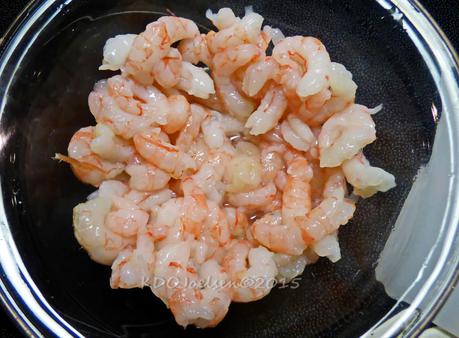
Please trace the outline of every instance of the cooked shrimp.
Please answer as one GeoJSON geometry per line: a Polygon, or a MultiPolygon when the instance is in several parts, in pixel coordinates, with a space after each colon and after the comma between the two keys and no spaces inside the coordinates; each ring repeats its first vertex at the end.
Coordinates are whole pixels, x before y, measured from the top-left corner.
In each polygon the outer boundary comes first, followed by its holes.
{"type": "Polygon", "coordinates": [[[184,127],[180,132],[177,138],[176,142],[176,146],[181,150],[187,152],[189,149],[192,143],[197,137],[199,134],[202,121],[205,119],[210,112],[202,106],[195,104],[190,104],[191,113],[184,127]]]}
{"type": "Polygon", "coordinates": [[[236,238],[241,238],[245,235],[249,225],[249,223],[243,209],[239,208],[225,207],[224,210],[227,220],[230,231],[232,236],[236,238]]]}
{"type": "Polygon", "coordinates": [[[319,40],[312,37],[293,36],[284,39],[275,46],[273,50],[273,57],[279,64],[288,66],[296,70],[299,64],[303,68],[304,74],[298,84],[296,90],[299,97],[304,98],[317,93],[328,86],[328,78],[330,73],[331,63],[329,55],[324,46],[319,40]]]}
{"type": "Polygon", "coordinates": [[[137,35],[133,34],[125,34],[121,35],[117,35],[114,37],[107,40],[104,46],[103,51],[103,60],[102,64],[99,68],[99,70],[110,70],[115,71],[120,69],[125,63],[128,57],[131,48],[137,35]]]}
{"type": "Polygon", "coordinates": [[[167,54],[159,60],[153,66],[152,73],[156,82],[161,86],[165,88],[169,88],[174,87],[178,83],[180,79],[180,75],[182,71],[182,57],[179,51],[175,48],[171,48],[167,54]]]}
{"type": "Polygon", "coordinates": [[[208,48],[207,43],[206,34],[200,34],[191,39],[187,39],[180,41],[178,49],[182,56],[184,61],[197,65],[200,61],[208,66],[212,66],[211,65],[212,56],[208,48]]]}
{"type": "Polygon", "coordinates": [[[337,230],[331,234],[324,237],[320,240],[312,245],[312,248],[317,255],[322,257],[326,257],[330,259],[330,261],[334,263],[341,259],[341,254],[337,236],[337,230]]]}
{"type": "Polygon", "coordinates": [[[255,209],[263,209],[265,206],[270,204],[276,197],[276,186],[271,182],[265,186],[255,190],[247,192],[233,193],[228,193],[228,199],[230,203],[237,207],[244,207],[251,210],[255,209]]]}
{"type": "Polygon", "coordinates": [[[346,224],[352,217],[355,210],[355,202],[349,199],[345,198],[346,190],[346,183],[343,175],[340,170],[335,169],[328,173],[328,177],[324,187],[323,196],[324,198],[319,205],[311,210],[306,220],[302,225],[303,237],[311,242],[318,242],[326,236],[336,231],[340,225],[346,224]]]}
{"type": "Polygon", "coordinates": [[[196,25],[193,21],[187,19],[175,17],[161,17],[158,21],[148,24],[145,31],[139,34],[135,39],[131,48],[123,70],[137,81],[145,85],[153,84],[154,79],[153,68],[161,58],[168,54],[171,44],[180,40],[194,38],[194,36],[199,35],[199,31],[196,25]]]}
{"type": "Polygon", "coordinates": [[[123,249],[135,243],[135,236],[124,236],[111,231],[106,225],[105,219],[110,212],[112,207],[112,198],[119,194],[123,194],[127,191],[127,187],[120,182],[112,181],[107,181],[100,186],[97,196],[87,201],[76,206],[73,211],[73,224],[75,237],[78,241],[88,253],[93,260],[99,263],[107,265],[111,265],[113,261],[123,249]]]}
{"type": "Polygon", "coordinates": [[[316,140],[314,135],[309,126],[293,115],[289,114],[286,120],[283,121],[281,125],[281,132],[284,139],[287,142],[293,147],[298,150],[304,151],[308,151],[311,146],[315,144],[316,140]]]}
{"type": "Polygon", "coordinates": [[[173,293],[169,300],[169,305],[177,323],[185,327],[192,324],[200,328],[216,326],[225,316],[231,302],[231,294],[229,288],[218,287],[219,284],[224,285],[227,279],[226,273],[222,272],[221,266],[214,260],[209,260],[202,264],[199,270],[199,279],[205,283],[211,281],[218,286],[214,287],[209,283],[202,288],[183,288],[179,289],[173,293]]]}
{"type": "Polygon", "coordinates": [[[309,212],[311,208],[311,193],[310,182],[313,172],[308,162],[305,158],[299,157],[294,159],[288,164],[287,175],[288,175],[286,185],[283,190],[282,201],[282,221],[288,225],[296,224],[297,220],[303,220],[309,212]]]}
{"type": "Polygon", "coordinates": [[[342,162],[351,158],[357,154],[362,148],[376,139],[375,126],[374,122],[370,115],[367,107],[354,104],[345,110],[332,116],[323,126],[319,136],[320,160],[321,167],[334,167],[339,166],[342,162]]]}
{"type": "Polygon", "coordinates": [[[232,26],[237,22],[237,18],[234,13],[230,8],[221,8],[217,13],[213,13],[210,9],[207,10],[205,14],[208,19],[212,21],[212,23],[217,29],[221,30],[232,26]]]}
{"type": "Polygon", "coordinates": [[[285,284],[289,282],[297,276],[302,274],[306,266],[311,263],[311,262],[306,255],[291,255],[276,253],[273,255],[273,259],[275,262],[278,270],[278,274],[276,277],[277,281],[285,284]]]}
{"type": "Polygon", "coordinates": [[[209,204],[204,193],[195,183],[191,177],[187,177],[182,182],[182,188],[184,193],[183,208],[183,214],[180,220],[185,232],[192,234],[197,238],[199,237],[204,226],[204,222],[210,213],[209,204]]]}
{"type": "Polygon", "coordinates": [[[212,78],[208,75],[204,69],[196,66],[188,62],[184,61],[182,64],[180,76],[177,88],[186,92],[191,95],[204,99],[208,99],[211,94],[215,94],[215,90],[214,85],[212,78]]]}
{"type": "Polygon", "coordinates": [[[191,113],[191,109],[190,105],[184,96],[180,95],[173,95],[168,98],[169,108],[170,110],[167,116],[167,123],[161,127],[167,134],[172,134],[184,128],[191,113]]]}
{"type": "Polygon", "coordinates": [[[204,140],[208,146],[212,149],[217,149],[223,146],[224,142],[228,140],[225,134],[224,126],[219,118],[219,112],[211,112],[204,120],[201,125],[203,136],[204,136],[204,140]]]}
{"type": "Polygon", "coordinates": [[[201,166],[197,173],[192,176],[192,178],[195,183],[206,195],[209,200],[220,203],[225,192],[225,186],[222,182],[222,178],[224,174],[227,163],[231,158],[230,154],[223,151],[215,151],[210,153],[207,159],[201,166]]]}
{"type": "MultiPolygon", "coordinates": [[[[73,135],[68,147],[68,152],[69,156],[65,156],[60,154],[56,154],[56,159],[61,160],[70,164],[75,176],[83,182],[98,187],[102,181],[114,178],[123,172],[125,164],[121,162],[112,162],[104,159],[92,151],[91,147],[91,143],[95,138],[95,127],[86,127],[79,130],[73,135]]],[[[119,155],[119,151],[115,151],[119,155]]]]}
{"type": "Polygon", "coordinates": [[[140,164],[131,164],[127,165],[125,169],[126,173],[130,176],[129,182],[129,186],[133,189],[144,191],[154,191],[159,190],[166,187],[171,177],[164,171],[149,163],[144,163],[140,164]]]}
{"type": "Polygon", "coordinates": [[[162,141],[159,136],[159,130],[157,129],[149,133],[143,133],[135,135],[133,139],[137,151],[148,161],[166,172],[174,178],[180,178],[187,173],[196,169],[196,166],[192,158],[188,155],[169,143],[162,141]]]}
{"type": "Polygon", "coordinates": [[[347,181],[354,187],[353,194],[366,198],[367,198],[373,195],[378,191],[385,192],[396,186],[394,176],[380,168],[372,167],[368,161],[362,153],[359,153],[351,159],[343,162],[342,168],[347,181]]]}
{"type": "Polygon", "coordinates": [[[250,134],[255,135],[259,135],[265,133],[276,126],[279,120],[287,107],[287,100],[281,88],[273,86],[266,93],[256,111],[251,114],[246,123],[245,127],[250,129],[250,134]]]}
{"type": "Polygon", "coordinates": [[[228,7],[206,15],[218,29],[201,34],[193,21],[173,16],[163,17],[150,24],[138,35],[118,35],[106,42],[101,69],[120,70],[122,74],[97,82],[88,99],[89,107],[97,122],[95,127],[84,128],[76,133],[69,144],[69,156],[55,155],[70,164],[79,179],[100,187],[74,209],[74,232],[78,241],[95,261],[112,266],[111,288],[149,287],[171,310],[177,323],[183,326],[214,327],[225,317],[231,301],[245,302],[255,301],[267,295],[275,283],[287,283],[303,272],[306,266],[325,256],[334,263],[341,258],[338,236],[339,227],[349,222],[353,215],[358,195],[365,197],[395,187],[394,177],[380,168],[371,167],[362,152],[363,147],[376,139],[375,126],[371,116],[380,110],[381,106],[371,109],[355,104],[357,86],[348,70],[341,64],[332,62],[323,44],[313,37],[286,37],[279,29],[266,26],[262,29],[263,18],[249,6],[240,18],[228,7]],[[353,195],[349,196],[347,189],[348,181],[353,187],[353,195]],[[272,54],[268,48],[272,41],[274,46],[272,54]]]}
{"type": "Polygon", "coordinates": [[[122,197],[114,196],[112,199],[112,209],[114,209],[107,214],[105,220],[105,227],[115,233],[125,237],[135,236],[140,228],[144,227],[147,223],[149,217],[148,213],[141,209],[134,203],[122,197]]]}
{"type": "Polygon", "coordinates": [[[219,76],[229,76],[235,72],[238,69],[258,59],[261,53],[259,49],[255,46],[251,44],[242,44],[230,49],[226,49],[223,51],[216,54],[213,59],[213,68],[215,73],[219,76]]]}
{"type": "Polygon", "coordinates": [[[226,49],[233,48],[245,43],[256,44],[261,40],[265,40],[267,38],[262,35],[261,29],[263,18],[258,14],[253,12],[247,14],[241,19],[237,18],[233,20],[231,25],[221,29],[216,33],[207,35],[209,49],[213,53],[217,53],[226,49]]]}
{"type": "Polygon", "coordinates": [[[138,232],[135,248],[128,248],[122,251],[115,260],[112,265],[112,272],[110,280],[110,284],[112,288],[123,288],[128,289],[137,287],[142,288],[148,285],[154,276],[154,264],[155,260],[154,243],[154,238],[148,230],[146,226],[143,226],[138,232]]]}
{"type": "Polygon", "coordinates": [[[248,302],[260,299],[267,295],[273,287],[274,279],[277,274],[277,267],[273,260],[273,253],[261,246],[253,249],[248,242],[242,241],[236,241],[229,247],[228,252],[223,261],[223,266],[228,273],[231,280],[240,283],[232,289],[232,300],[236,302],[248,302]]]}
{"type": "MultiPolygon", "coordinates": [[[[140,89],[140,86],[135,85],[124,79],[120,76],[116,76],[108,80],[103,80],[98,82],[89,96],[88,101],[89,107],[97,122],[105,124],[111,128],[115,134],[129,140],[135,134],[147,129],[155,123],[165,123],[167,111],[155,105],[155,109],[148,109],[153,108],[151,104],[145,104],[141,101],[135,99],[131,86],[140,89]]],[[[153,86],[149,88],[144,88],[144,91],[153,90],[153,86]]],[[[137,92],[135,96],[139,97],[137,92]]],[[[151,98],[151,94],[147,95],[151,98]]]]}
{"type": "Polygon", "coordinates": [[[245,96],[238,90],[229,77],[214,75],[214,79],[217,93],[225,108],[229,113],[240,120],[244,120],[254,112],[256,107],[256,102],[252,99],[245,96]]]}
{"type": "Polygon", "coordinates": [[[268,214],[254,222],[251,231],[255,239],[270,250],[277,253],[282,253],[292,255],[300,255],[306,247],[305,242],[303,241],[301,229],[297,225],[292,223],[290,224],[283,223],[285,221],[279,212],[275,212],[268,214]]]}
{"type": "Polygon", "coordinates": [[[135,151],[134,147],[123,139],[116,136],[109,126],[99,123],[94,127],[94,137],[91,142],[90,145],[91,150],[102,158],[109,161],[116,162],[126,162],[133,158],[135,151]]]}
{"type": "Polygon", "coordinates": [[[265,57],[257,62],[253,63],[249,66],[245,72],[242,85],[242,89],[245,94],[252,97],[259,93],[261,89],[265,86],[268,81],[277,77],[279,73],[279,66],[277,62],[271,57],[265,57]]]}
{"type": "Polygon", "coordinates": [[[164,285],[157,285],[151,288],[154,294],[162,300],[165,304],[169,306],[169,300],[176,290],[179,290],[192,280],[197,281],[198,276],[196,270],[192,268],[190,260],[191,248],[190,242],[182,241],[176,241],[178,242],[168,244],[160,248],[156,253],[155,266],[154,271],[156,279],[165,281],[164,285]]]}

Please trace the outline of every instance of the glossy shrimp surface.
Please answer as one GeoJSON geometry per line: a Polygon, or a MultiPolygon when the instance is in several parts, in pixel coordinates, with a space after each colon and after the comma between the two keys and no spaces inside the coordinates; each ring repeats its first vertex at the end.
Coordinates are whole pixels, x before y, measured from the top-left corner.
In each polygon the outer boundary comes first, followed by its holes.
{"type": "Polygon", "coordinates": [[[76,240],[94,261],[111,267],[110,286],[115,289],[148,288],[170,309],[178,325],[204,328],[217,326],[230,310],[231,302],[252,302],[267,296],[276,283],[288,284],[322,256],[336,263],[340,258],[339,229],[351,220],[357,207],[357,196],[365,198],[395,187],[395,177],[381,168],[373,167],[363,154],[363,148],[376,140],[376,127],[372,115],[377,111],[355,103],[357,86],[349,69],[340,63],[332,62],[324,44],[314,37],[302,36],[285,37],[280,29],[263,24],[264,18],[248,6],[242,16],[227,7],[204,13],[216,29],[201,33],[194,21],[174,16],[166,16],[148,24],[143,32],[116,36],[108,39],[103,49],[101,71],[118,73],[96,83],[88,98],[89,109],[95,120],[94,125],[78,129],[70,140],[66,155],[56,154],[56,159],[69,163],[77,179],[98,188],[73,210],[73,228],[76,240]]]}

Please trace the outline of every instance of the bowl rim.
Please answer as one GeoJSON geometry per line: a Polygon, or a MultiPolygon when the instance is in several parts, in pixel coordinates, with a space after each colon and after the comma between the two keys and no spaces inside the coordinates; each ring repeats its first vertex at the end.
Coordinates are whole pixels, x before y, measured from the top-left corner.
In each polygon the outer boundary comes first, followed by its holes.
{"type": "MultiPolygon", "coordinates": [[[[28,336],[37,337],[45,330],[59,336],[82,336],[50,306],[34,283],[23,262],[10,231],[2,199],[0,199],[0,279],[0,301],[17,326],[28,336]]],[[[459,182],[453,174],[450,183],[455,193],[450,204],[449,213],[444,216],[444,225],[448,227],[440,259],[444,264],[438,264],[411,304],[383,336],[390,336],[403,331],[404,336],[418,334],[434,317],[446,301],[454,286],[459,280],[459,255],[452,252],[459,247],[459,198],[455,196],[459,189],[459,182]],[[424,300],[427,291],[436,292],[426,305],[428,310],[424,311],[424,315],[417,318],[417,310],[424,300]],[[442,284],[434,291],[430,290],[442,276],[442,284]],[[454,261],[446,268],[446,260],[452,257],[454,261]]],[[[447,89],[450,94],[459,93],[459,58],[451,43],[439,26],[418,0],[374,0],[385,8],[394,8],[407,19],[406,23],[415,31],[415,35],[419,36],[425,52],[422,56],[432,72],[431,66],[446,72],[452,79],[453,87],[447,89]],[[436,58],[436,54],[440,53],[445,64],[440,64],[436,58]],[[423,23],[424,27],[411,25],[414,23],[423,23]]],[[[32,31],[32,27],[41,16],[52,7],[56,7],[52,16],[47,19],[47,23],[74,0],[31,0],[14,21],[0,40],[0,80],[4,75],[5,67],[26,33],[32,31]]],[[[452,102],[447,102],[450,116],[441,117],[447,119],[448,131],[452,132],[459,129],[458,117],[459,109],[453,109],[452,102]]],[[[454,172],[455,161],[459,159],[459,135],[451,135],[452,151],[451,163],[454,172]]],[[[4,97],[0,97],[0,120],[5,107],[4,97]]],[[[377,324],[363,335],[370,335],[377,324]]],[[[434,78],[435,84],[439,87],[440,78],[434,78]]],[[[0,146],[4,143],[0,136],[0,146]]],[[[413,41],[419,49],[420,45],[413,41]]],[[[7,85],[5,92],[9,91],[7,85]]],[[[39,32],[35,31],[36,36],[39,32]]]]}

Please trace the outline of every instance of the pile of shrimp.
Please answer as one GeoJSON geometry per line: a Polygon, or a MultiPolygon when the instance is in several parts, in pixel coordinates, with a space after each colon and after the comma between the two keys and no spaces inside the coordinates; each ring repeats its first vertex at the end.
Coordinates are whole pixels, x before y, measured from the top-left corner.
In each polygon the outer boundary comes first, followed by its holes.
{"type": "Polygon", "coordinates": [[[352,218],[359,197],[366,198],[394,187],[394,177],[382,169],[371,166],[361,150],[376,139],[375,124],[371,116],[382,107],[371,109],[354,103],[357,86],[350,72],[342,65],[331,61],[325,46],[317,38],[300,36],[285,37],[280,30],[267,26],[262,27],[263,17],[248,8],[243,17],[237,17],[230,8],[222,8],[216,14],[208,10],[206,15],[217,29],[202,35],[193,21],[175,16],[165,16],[147,25],[145,31],[137,35],[119,35],[106,41],[101,70],[120,71],[119,75],[97,82],[88,99],[90,110],[98,124],[77,130],[68,147],[68,156],[57,154],[57,158],[70,164],[75,175],[83,182],[99,188],[73,210],[73,225],[76,238],[94,261],[111,266],[111,288],[150,288],[172,312],[178,324],[183,326],[214,327],[224,318],[231,302],[251,302],[265,297],[276,283],[287,283],[302,273],[306,266],[323,256],[334,262],[341,258],[337,231],[352,218]],[[266,53],[271,43],[273,47],[271,56],[266,53]],[[347,190],[347,182],[353,187],[351,195],[347,190]]]}

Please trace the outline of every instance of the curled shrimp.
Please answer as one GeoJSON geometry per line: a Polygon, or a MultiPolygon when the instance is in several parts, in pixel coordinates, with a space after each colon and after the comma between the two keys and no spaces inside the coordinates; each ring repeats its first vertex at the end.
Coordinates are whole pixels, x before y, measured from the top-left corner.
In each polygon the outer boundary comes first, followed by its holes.
{"type": "Polygon", "coordinates": [[[342,162],[355,156],[362,148],[376,139],[375,125],[367,107],[354,104],[345,110],[332,116],[323,126],[319,136],[320,162],[321,167],[334,167],[339,166],[342,162]]]}
{"type": "Polygon", "coordinates": [[[260,60],[249,65],[244,74],[242,85],[242,89],[245,94],[251,97],[257,95],[266,84],[270,80],[276,78],[279,74],[279,64],[271,57],[265,57],[260,60]]]}
{"type": "Polygon", "coordinates": [[[204,99],[208,99],[210,95],[215,94],[214,84],[212,79],[203,68],[197,67],[190,63],[183,61],[182,64],[180,76],[178,81],[177,88],[184,91],[193,96],[198,97],[204,99]]]}
{"type": "Polygon", "coordinates": [[[73,226],[75,236],[79,243],[88,253],[93,260],[99,263],[107,265],[111,265],[120,252],[128,246],[135,244],[135,236],[126,235],[122,232],[114,232],[108,224],[106,218],[112,210],[113,202],[113,198],[124,194],[129,190],[123,183],[116,181],[105,181],[100,187],[96,194],[91,194],[92,199],[77,205],[73,211],[73,226]]]}
{"type": "Polygon", "coordinates": [[[175,48],[171,48],[167,54],[159,60],[153,66],[152,73],[156,82],[162,87],[166,88],[170,88],[176,86],[180,79],[180,75],[182,71],[182,57],[179,51],[175,48]]]}
{"type": "Polygon", "coordinates": [[[248,302],[257,300],[262,298],[268,294],[274,285],[274,279],[277,274],[277,268],[273,258],[273,253],[261,246],[254,248],[246,241],[235,241],[229,246],[228,251],[223,260],[223,266],[228,273],[230,279],[239,284],[232,288],[232,300],[236,302],[248,302]],[[261,283],[254,283],[254,281],[261,281],[261,283]]]}
{"type": "Polygon", "coordinates": [[[292,255],[301,255],[306,247],[305,243],[302,237],[301,229],[295,224],[287,224],[283,223],[283,218],[279,212],[275,212],[267,214],[253,223],[251,231],[255,239],[270,250],[277,253],[282,253],[292,255]]]}
{"type": "Polygon", "coordinates": [[[352,217],[355,210],[355,202],[345,197],[346,189],[346,182],[341,171],[337,169],[330,171],[324,189],[323,196],[324,198],[317,207],[313,208],[309,213],[304,223],[302,223],[303,238],[308,239],[310,243],[318,242],[326,236],[332,234],[342,225],[346,224],[352,217]]]}
{"type": "Polygon", "coordinates": [[[171,44],[180,40],[193,38],[194,36],[199,35],[199,31],[196,25],[193,21],[187,19],[175,17],[162,17],[155,22],[148,24],[145,31],[139,34],[135,39],[130,50],[127,60],[123,68],[123,72],[132,76],[137,81],[145,85],[151,85],[155,78],[153,70],[158,61],[169,53],[171,44]]]}
{"type": "Polygon", "coordinates": [[[328,86],[328,77],[330,73],[331,63],[329,55],[324,46],[318,39],[311,37],[294,36],[285,38],[274,47],[273,52],[273,58],[281,65],[289,67],[292,69],[298,69],[298,65],[303,68],[304,73],[296,88],[296,92],[300,98],[304,98],[317,93],[328,86]]]}
{"type": "Polygon", "coordinates": [[[139,161],[139,163],[128,164],[125,169],[126,173],[130,176],[129,182],[129,186],[133,189],[141,191],[154,191],[159,190],[166,187],[171,177],[166,172],[147,162],[143,163],[145,161],[139,161]]]}
{"type": "Polygon", "coordinates": [[[178,48],[183,58],[183,60],[191,63],[196,65],[201,62],[209,66],[211,66],[212,55],[208,49],[206,36],[205,34],[201,34],[194,37],[195,38],[185,39],[180,42],[178,48]]]}
{"type": "Polygon", "coordinates": [[[206,109],[200,105],[196,104],[191,104],[190,109],[191,113],[184,127],[180,132],[177,138],[176,142],[176,146],[181,150],[187,152],[192,144],[192,142],[196,139],[200,132],[201,124],[210,112],[206,109]]]}
{"type": "Polygon", "coordinates": [[[184,327],[191,324],[201,328],[206,327],[214,327],[223,319],[227,312],[231,301],[231,294],[229,289],[221,286],[226,283],[227,275],[219,264],[215,260],[211,259],[203,263],[199,269],[197,278],[203,282],[203,287],[199,288],[184,287],[176,290],[171,296],[168,302],[172,312],[177,322],[184,327]]]}
{"type": "Polygon", "coordinates": [[[56,154],[56,159],[61,160],[70,164],[75,176],[83,182],[98,187],[104,180],[108,180],[114,178],[123,172],[125,165],[123,162],[109,161],[104,159],[93,151],[91,146],[93,141],[96,139],[94,127],[86,127],[79,130],[73,135],[68,147],[68,156],[60,154],[56,154]]]}
{"type": "Polygon", "coordinates": [[[225,110],[235,117],[241,120],[245,120],[255,111],[256,107],[256,102],[252,99],[243,95],[234,84],[230,77],[214,75],[214,80],[217,94],[221,101],[225,110]]]}
{"type": "Polygon", "coordinates": [[[174,178],[180,178],[191,171],[196,170],[196,165],[193,159],[187,154],[181,151],[175,146],[160,139],[160,131],[156,129],[149,133],[143,133],[135,135],[133,139],[136,148],[139,154],[149,162],[166,172],[174,178]]]}
{"type": "Polygon", "coordinates": [[[249,226],[249,223],[243,209],[239,208],[225,207],[224,210],[227,220],[230,231],[232,236],[236,238],[241,238],[245,235],[247,230],[249,226]]]}
{"type": "Polygon", "coordinates": [[[236,47],[242,44],[256,44],[262,41],[263,45],[267,45],[266,41],[267,37],[261,30],[263,19],[263,17],[256,13],[247,11],[243,18],[234,18],[234,21],[229,13],[225,13],[226,20],[223,26],[218,23],[222,28],[216,33],[210,34],[207,35],[209,49],[213,54],[227,49],[236,47]]]}
{"type": "Polygon", "coordinates": [[[289,225],[296,224],[300,220],[304,220],[311,208],[311,193],[310,182],[313,172],[307,160],[302,157],[297,157],[288,163],[287,176],[287,181],[283,190],[282,201],[282,219],[284,223],[289,225]]]}
{"type": "Polygon", "coordinates": [[[130,80],[119,76],[115,76],[107,80],[102,80],[97,83],[88,98],[89,107],[97,122],[105,124],[111,128],[115,134],[129,140],[135,134],[147,129],[156,123],[164,125],[167,121],[167,115],[168,109],[167,100],[161,92],[152,86],[144,87],[136,84],[130,80]]]}
{"type": "Polygon", "coordinates": [[[283,121],[281,125],[281,132],[284,139],[289,144],[294,148],[301,151],[307,151],[316,143],[316,139],[313,133],[307,124],[302,121],[298,118],[290,114],[289,113],[286,120],[283,121]]]}
{"type": "Polygon", "coordinates": [[[250,134],[255,135],[259,135],[265,133],[275,127],[282,116],[287,107],[287,100],[281,88],[280,87],[272,86],[266,93],[256,111],[251,114],[246,123],[245,127],[250,129],[250,134]]]}
{"type": "Polygon", "coordinates": [[[361,151],[356,156],[349,160],[345,161],[342,165],[343,172],[347,180],[354,188],[353,193],[356,195],[367,198],[379,191],[385,192],[396,186],[394,176],[380,168],[372,167],[361,151]]]}
{"type": "Polygon", "coordinates": [[[258,189],[247,192],[232,193],[228,193],[228,201],[235,206],[240,207],[244,207],[251,210],[262,210],[268,205],[275,200],[277,191],[276,187],[274,183],[271,182],[266,185],[258,189]]]}
{"type": "Polygon", "coordinates": [[[260,57],[261,52],[257,47],[251,44],[243,44],[237,46],[233,48],[227,49],[223,51],[216,54],[213,59],[213,68],[215,73],[219,76],[229,76],[235,72],[238,69],[256,60],[260,57]]]}
{"type": "Polygon", "coordinates": [[[139,287],[140,288],[149,285],[154,276],[154,264],[155,260],[154,245],[154,239],[152,235],[148,230],[146,226],[144,226],[138,231],[135,249],[130,247],[121,251],[115,260],[112,265],[112,272],[110,280],[110,284],[113,289],[122,288],[126,289],[139,287]]]}

